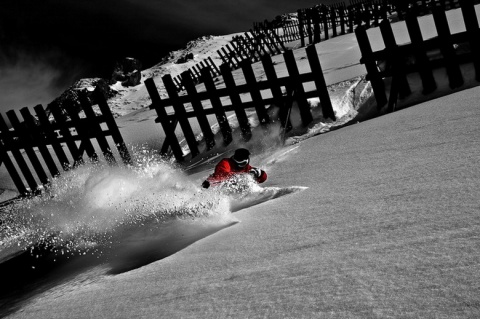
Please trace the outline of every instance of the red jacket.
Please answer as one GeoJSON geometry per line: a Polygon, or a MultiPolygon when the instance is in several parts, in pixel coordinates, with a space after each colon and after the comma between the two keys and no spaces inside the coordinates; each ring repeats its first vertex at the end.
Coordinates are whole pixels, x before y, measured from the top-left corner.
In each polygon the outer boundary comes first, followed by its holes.
{"type": "MultiPolygon", "coordinates": [[[[248,164],[242,168],[238,168],[235,163],[231,158],[224,158],[217,164],[215,168],[214,173],[207,178],[207,181],[213,184],[225,181],[237,174],[248,173],[253,167],[248,164]]],[[[255,180],[259,183],[263,183],[267,178],[267,174],[261,169],[261,175],[255,180]]]]}

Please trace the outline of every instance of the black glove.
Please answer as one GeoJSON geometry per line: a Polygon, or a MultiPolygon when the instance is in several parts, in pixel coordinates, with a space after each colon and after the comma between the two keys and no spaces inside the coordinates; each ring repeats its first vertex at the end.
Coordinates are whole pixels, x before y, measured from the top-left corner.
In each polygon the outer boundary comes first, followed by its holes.
{"type": "Polygon", "coordinates": [[[253,177],[257,179],[260,178],[261,174],[262,174],[262,170],[258,168],[251,168],[249,172],[249,173],[253,175],[253,177]]]}
{"type": "Polygon", "coordinates": [[[202,187],[206,189],[208,189],[210,186],[210,182],[207,180],[206,180],[202,183],[202,187]]]}

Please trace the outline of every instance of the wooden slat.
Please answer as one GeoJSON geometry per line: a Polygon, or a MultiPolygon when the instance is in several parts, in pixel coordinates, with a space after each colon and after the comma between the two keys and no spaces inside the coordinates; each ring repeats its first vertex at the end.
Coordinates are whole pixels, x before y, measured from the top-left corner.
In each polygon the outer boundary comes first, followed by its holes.
{"type": "Polygon", "coordinates": [[[222,49],[225,49],[223,48],[218,50],[217,49],[217,53],[220,57],[223,62],[223,63],[228,64],[229,64],[229,62],[226,58],[226,56],[222,53],[222,49]]]}
{"type": "Polygon", "coordinates": [[[246,141],[250,140],[252,136],[251,130],[247,115],[246,115],[245,111],[242,107],[242,102],[239,94],[236,89],[236,85],[232,74],[230,69],[227,66],[223,65],[221,67],[222,76],[224,79],[225,84],[228,91],[231,102],[241,129],[243,139],[246,141]]]}
{"type": "Polygon", "coordinates": [[[313,10],[312,13],[313,17],[314,29],[314,33],[313,42],[315,43],[319,43],[321,40],[320,16],[320,14],[318,10],[313,10]]]}
{"type": "Polygon", "coordinates": [[[79,94],[79,100],[81,104],[87,119],[89,123],[88,125],[97,140],[99,146],[104,156],[108,163],[113,164],[117,163],[114,157],[107,140],[101,127],[99,123],[92,107],[85,92],[81,91],[79,94]]]}
{"type": "Polygon", "coordinates": [[[251,64],[247,62],[248,63],[242,63],[241,67],[244,74],[247,85],[249,87],[249,91],[253,101],[255,103],[255,107],[256,111],[260,124],[264,126],[270,123],[270,119],[265,108],[261,93],[257,86],[256,78],[251,64]]]}
{"type": "Polygon", "coordinates": [[[400,98],[403,98],[411,94],[411,91],[404,70],[404,57],[398,54],[398,46],[396,42],[390,22],[387,20],[383,20],[380,25],[380,28],[384,43],[385,43],[386,49],[389,53],[389,59],[386,61],[392,64],[393,71],[394,77],[398,77],[398,87],[400,98]]]}
{"type": "Polygon", "coordinates": [[[213,71],[214,69],[214,76],[219,75],[220,75],[220,71],[218,67],[214,62],[211,57],[208,57],[208,61],[209,61],[212,68],[213,71]]]}
{"type": "Polygon", "coordinates": [[[132,165],[133,163],[130,154],[121,134],[105,98],[104,94],[98,86],[94,92],[95,99],[98,103],[98,105],[103,116],[106,124],[122,159],[125,165],[132,165]]]}
{"type": "Polygon", "coordinates": [[[308,58],[311,70],[315,77],[315,83],[320,100],[322,107],[322,111],[325,118],[329,118],[335,121],[336,119],[332,104],[330,98],[325,80],[323,74],[323,72],[318,55],[315,45],[307,47],[306,51],[308,58]]]}
{"type": "Polygon", "coordinates": [[[281,54],[284,50],[285,52],[286,48],[283,42],[280,38],[276,33],[273,33],[273,37],[278,45],[276,45],[278,55],[279,54],[281,54]]]}
{"type": "Polygon", "coordinates": [[[182,150],[175,133],[175,127],[170,121],[167,116],[167,113],[163,106],[160,105],[161,99],[159,94],[156,88],[153,78],[147,78],[144,82],[151,99],[152,103],[150,108],[156,110],[158,117],[161,123],[166,136],[165,138],[168,142],[173,152],[175,157],[178,162],[182,162],[184,159],[182,150]]]}
{"type": "Polygon", "coordinates": [[[191,153],[192,158],[196,156],[200,153],[198,147],[196,139],[191,126],[187,117],[186,117],[184,104],[179,101],[177,92],[176,92],[174,84],[170,75],[168,74],[162,77],[162,80],[172,103],[175,113],[178,118],[180,126],[182,130],[186,141],[191,153]]]}
{"type": "Polygon", "coordinates": [[[417,17],[413,15],[407,15],[406,20],[405,20],[407,28],[411,41],[412,45],[412,49],[414,53],[416,61],[416,66],[418,67],[420,76],[422,81],[423,89],[423,94],[429,94],[436,90],[437,88],[436,82],[434,78],[432,69],[428,58],[425,51],[423,44],[424,43],[420,28],[417,17]]]}
{"type": "Polygon", "coordinates": [[[313,117],[310,110],[310,107],[305,96],[305,91],[303,85],[303,83],[299,81],[299,73],[297,65],[294,56],[293,51],[287,50],[283,55],[287,68],[290,78],[291,76],[292,83],[294,83],[297,99],[298,104],[303,125],[306,126],[313,121],[313,117]]]}
{"type": "Polygon", "coordinates": [[[329,39],[328,22],[327,16],[324,11],[322,15],[324,30],[324,39],[327,40],[329,39]]]}
{"type": "Polygon", "coordinates": [[[74,160],[74,167],[83,163],[83,158],[81,153],[70,132],[70,126],[68,126],[60,109],[56,104],[50,106],[53,115],[60,128],[60,131],[64,138],[67,146],[74,160]]]}
{"type": "Polygon", "coordinates": [[[216,87],[213,80],[212,76],[208,70],[202,70],[202,79],[205,84],[206,89],[209,94],[213,110],[215,114],[222,133],[223,138],[225,146],[231,143],[233,139],[232,138],[232,130],[229,123],[220,99],[216,91],[216,87]]]}
{"type": "MultiPolygon", "coordinates": [[[[379,75],[377,67],[375,61],[369,61],[364,63],[374,92],[377,104],[377,108],[380,109],[387,103],[387,100],[385,92],[385,87],[382,79],[379,75]]],[[[355,32],[359,46],[362,56],[367,58],[371,57],[373,51],[372,50],[365,28],[362,26],[358,26],[355,30],[355,32]]]]}
{"type": "Polygon", "coordinates": [[[50,143],[64,171],[65,170],[69,170],[71,167],[69,160],[64,151],[60,141],[57,139],[57,135],[53,126],[50,122],[46,115],[42,105],[38,105],[34,107],[34,109],[36,114],[41,124],[42,129],[47,139],[48,143],[50,143]]]}
{"type": "Polygon", "coordinates": [[[336,12],[334,8],[332,8],[330,12],[330,16],[331,22],[333,38],[337,36],[336,19],[336,12]]]}
{"type": "Polygon", "coordinates": [[[440,40],[440,49],[442,53],[446,60],[446,68],[447,74],[449,78],[450,88],[454,89],[463,85],[464,83],[463,77],[458,63],[456,59],[456,56],[451,38],[451,35],[448,24],[445,11],[440,8],[434,8],[433,12],[433,16],[435,24],[437,29],[438,37],[440,40]]]}
{"type": "Polygon", "coordinates": [[[77,112],[70,107],[67,107],[67,111],[81,141],[81,148],[79,149],[84,149],[91,160],[95,162],[98,161],[98,156],[90,140],[88,132],[88,128],[82,125],[80,121],[80,118],[77,112]]]}
{"type": "MultiPolygon", "coordinates": [[[[253,33],[253,31],[251,30],[249,31],[252,33],[256,40],[260,45],[261,50],[263,51],[263,55],[274,54],[274,52],[270,46],[270,42],[269,44],[268,41],[265,41],[262,45],[261,41],[260,36],[261,35],[253,33]],[[270,52],[270,53],[266,50],[268,49],[270,52]]],[[[265,36],[267,31],[268,30],[264,29],[262,35],[265,36]]]]}
{"type": "Polygon", "coordinates": [[[24,106],[20,111],[24,120],[26,128],[30,133],[31,138],[33,139],[33,143],[37,146],[52,177],[59,175],[59,171],[51,154],[47,147],[46,139],[43,133],[40,129],[35,123],[31,114],[28,108],[24,106]]]}
{"type": "MultiPolygon", "coordinates": [[[[287,105],[285,100],[286,100],[283,96],[280,83],[274,67],[273,62],[270,56],[262,56],[262,62],[263,68],[267,77],[268,82],[270,83],[270,87],[274,100],[274,104],[280,108],[279,117],[280,118],[282,127],[284,128],[290,125],[289,118],[287,114],[291,105],[291,104],[287,105]]],[[[292,84],[287,87],[292,88],[292,84]]]]}
{"type": "Polygon", "coordinates": [[[19,137],[23,143],[23,148],[33,167],[41,183],[45,185],[49,183],[49,180],[42,165],[39,160],[33,147],[33,141],[31,137],[24,126],[20,122],[14,110],[11,110],[6,113],[12,125],[19,137]]]}
{"type": "MultiPolygon", "coordinates": [[[[198,121],[206,142],[207,148],[208,150],[212,149],[215,145],[215,141],[213,132],[204,111],[201,101],[198,96],[193,80],[187,72],[182,73],[183,83],[186,89],[191,101],[192,106],[194,110],[195,116],[198,121]]],[[[202,72],[210,72],[210,68],[204,68],[202,72]]]]}
{"type": "Polygon", "coordinates": [[[15,147],[15,143],[12,136],[2,115],[0,113],[0,128],[3,144],[9,148],[17,163],[32,192],[37,191],[38,185],[29,168],[24,158],[19,149],[15,147]]]}
{"type": "Polygon", "coordinates": [[[10,158],[10,157],[1,139],[0,140],[0,158],[4,164],[14,183],[18,191],[21,195],[24,195],[28,193],[27,189],[24,184],[19,174],[10,158]]]}
{"type": "Polygon", "coordinates": [[[461,9],[465,24],[467,32],[469,36],[469,42],[472,53],[473,61],[476,74],[476,80],[480,82],[480,33],[478,20],[476,14],[475,8],[473,0],[461,0],[460,3],[461,9]]]}
{"type": "Polygon", "coordinates": [[[234,59],[235,65],[235,67],[238,67],[239,64],[242,59],[239,57],[239,53],[236,50],[233,44],[234,43],[231,43],[227,45],[226,48],[228,51],[229,56],[232,58],[232,62],[234,59]]]}
{"type": "Polygon", "coordinates": [[[299,24],[299,34],[301,43],[301,47],[303,47],[305,46],[304,31],[303,33],[304,23],[303,12],[302,10],[298,10],[297,13],[299,24]]]}
{"type": "Polygon", "coordinates": [[[250,49],[249,50],[249,54],[251,58],[254,62],[258,61],[260,56],[261,56],[260,48],[256,45],[255,40],[252,38],[251,37],[247,31],[244,35],[245,42],[250,49]]]}

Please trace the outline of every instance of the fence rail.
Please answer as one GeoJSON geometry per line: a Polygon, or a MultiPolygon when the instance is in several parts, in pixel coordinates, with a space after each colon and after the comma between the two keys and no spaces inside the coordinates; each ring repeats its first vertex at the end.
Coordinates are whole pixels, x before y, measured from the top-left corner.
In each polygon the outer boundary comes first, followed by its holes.
{"type": "Polygon", "coordinates": [[[13,129],[9,129],[4,118],[0,113],[0,159],[4,164],[12,179],[17,189],[22,196],[39,192],[43,186],[48,185],[53,177],[59,176],[61,169],[65,171],[84,163],[83,157],[85,153],[93,161],[98,161],[99,157],[91,139],[95,139],[103,155],[108,162],[114,164],[116,160],[106,137],[111,136],[121,158],[125,164],[131,164],[131,158],[102,92],[97,88],[94,93],[102,115],[96,115],[85,92],[79,92],[79,98],[86,118],[80,118],[76,111],[66,108],[69,118],[65,116],[59,106],[51,103],[51,110],[55,121],[51,121],[42,105],[38,105],[34,108],[36,117],[33,116],[28,108],[22,108],[20,112],[23,118],[22,123],[14,110],[8,111],[6,114],[13,129]],[[66,146],[68,152],[64,151],[66,146]],[[26,155],[22,154],[22,149],[26,155]]]}

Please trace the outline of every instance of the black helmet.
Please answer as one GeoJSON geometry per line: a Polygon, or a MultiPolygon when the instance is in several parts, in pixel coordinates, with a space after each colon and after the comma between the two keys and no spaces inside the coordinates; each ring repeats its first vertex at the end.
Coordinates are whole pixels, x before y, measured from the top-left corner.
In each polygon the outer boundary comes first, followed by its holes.
{"type": "Polygon", "coordinates": [[[250,153],[247,149],[243,148],[238,148],[240,149],[237,149],[232,157],[232,158],[239,167],[243,167],[247,165],[249,162],[250,153]]]}

